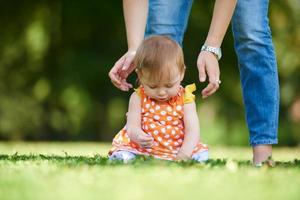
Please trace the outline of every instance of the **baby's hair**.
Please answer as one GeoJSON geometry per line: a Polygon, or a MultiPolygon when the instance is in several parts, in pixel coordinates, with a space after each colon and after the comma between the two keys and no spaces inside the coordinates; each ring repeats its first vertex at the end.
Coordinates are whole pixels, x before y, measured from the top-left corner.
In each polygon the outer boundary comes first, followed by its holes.
{"type": "Polygon", "coordinates": [[[147,78],[155,82],[160,82],[162,79],[172,81],[171,79],[175,73],[184,74],[185,70],[184,58],[182,50],[178,43],[166,36],[152,36],[145,39],[137,50],[135,58],[133,62],[134,66],[136,66],[136,71],[140,78],[146,74],[147,74],[147,78]]]}

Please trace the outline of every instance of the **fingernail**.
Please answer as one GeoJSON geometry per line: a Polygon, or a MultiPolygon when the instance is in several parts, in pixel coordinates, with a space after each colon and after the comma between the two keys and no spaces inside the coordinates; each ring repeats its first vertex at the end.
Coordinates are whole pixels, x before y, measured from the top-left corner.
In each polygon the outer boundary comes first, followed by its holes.
{"type": "Polygon", "coordinates": [[[202,82],[206,81],[205,80],[205,78],[201,77],[200,80],[202,82]]]}

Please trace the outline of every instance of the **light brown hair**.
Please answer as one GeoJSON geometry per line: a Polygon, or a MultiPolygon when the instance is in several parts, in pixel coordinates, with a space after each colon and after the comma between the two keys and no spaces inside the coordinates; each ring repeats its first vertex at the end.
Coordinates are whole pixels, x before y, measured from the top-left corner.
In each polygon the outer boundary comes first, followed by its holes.
{"type": "Polygon", "coordinates": [[[136,67],[136,71],[139,77],[147,76],[147,80],[148,79],[154,82],[159,82],[163,80],[171,81],[172,77],[174,77],[174,73],[178,73],[183,74],[185,70],[184,58],[182,50],[178,43],[166,36],[151,36],[143,41],[136,53],[133,63],[136,67]]]}

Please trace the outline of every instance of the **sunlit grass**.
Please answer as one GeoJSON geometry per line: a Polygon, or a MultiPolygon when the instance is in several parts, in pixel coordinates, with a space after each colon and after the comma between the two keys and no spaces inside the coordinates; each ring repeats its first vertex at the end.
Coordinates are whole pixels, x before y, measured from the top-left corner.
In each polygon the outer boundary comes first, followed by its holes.
{"type": "MultiPolygon", "coordinates": [[[[4,154],[11,155],[16,153],[16,151],[19,155],[28,154],[33,154],[56,155],[65,155],[66,153],[71,156],[92,156],[97,155],[106,156],[109,149],[112,145],[109,143],[83,142],[68,142],[66,143],[60,142],[0,142],[0,154],[4,154]]],[[[220,158],[246,160],[251,160],[252,155],[252,151],[250,147],[244,147],[232,146],[228,147],[216,146],[210,146],[210,156],[212,159],[216,159],[220,158]]],[[[282,147],[278,148],[274,147],[273,153],[273,157],[278,161],[287,161],[292,160],[296,158],[300,159],[300,148],[294,148],[282,147]]]]}
{"type": "Polygon", "coordinates": [[[119,162],[110,162],[105,154],[111,145],[106,143],[81,143],[0,143],[0,199],[50,199],[128,199],[132,200],[155,199],[276,199],[299,199],[300,193],[299,187],[300,183],[300,153],[299,148],[280,148],[274,150],[274,157],[277,164],[275,168],[269,168],[265,166],[261,168],[256,168],[251,165],[251,149],[236,147],[211,147],[211,160],[203,164],[192,162],[186,162],[178,163],[158,160],[150,158],[141,157],[129,164],[123,164],[119,162]]]}

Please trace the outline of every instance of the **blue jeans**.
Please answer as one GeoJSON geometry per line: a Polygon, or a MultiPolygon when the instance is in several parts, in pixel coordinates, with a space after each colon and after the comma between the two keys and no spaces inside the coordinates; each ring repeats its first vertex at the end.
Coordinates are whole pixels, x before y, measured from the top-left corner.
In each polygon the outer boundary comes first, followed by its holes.
{"type": "MultiPolygon", "coordinates": [[[[278,119],[279,107],[279,87],[277,67],[274,49],[273,47],[271,33],[269,26],[268,11],[269,0],[238,0],[232,21],[232,29],[235,43],[235,50],[238,58],[243,95],[244,102],[246,110],[246,118],[250,136],[249,142],[253,146],[263,144],[277,144],[278,119]]],[[[145,37],[156,34],[161,35],[168,35],[181,45],[185,31],[193,0],[149,0],[149,11],[145,35],[145,37]]]]}
{"type": "Polygon", "coordinates": [[[145,37],[155,34],[156,35],[167,35],[176,41],[182,46],[182,42],[186,28],[189,16],[193,1],[191,0],[149,0],[149,9],[146,29],[145,33],[145,37]]]}

